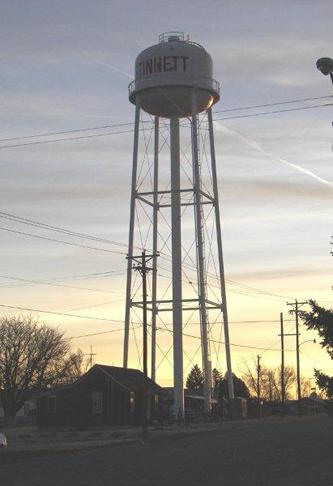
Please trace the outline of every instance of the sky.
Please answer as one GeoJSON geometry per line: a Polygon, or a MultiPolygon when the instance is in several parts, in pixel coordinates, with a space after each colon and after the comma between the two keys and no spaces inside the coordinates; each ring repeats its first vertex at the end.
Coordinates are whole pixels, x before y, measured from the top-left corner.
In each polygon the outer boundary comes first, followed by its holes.
{"type": "MultiPolygon", "coordinates": [[[[143,49],[157,42],[160,32],[182,31],[194,41],[203,44],[214,60],[214,77],[221,82],[221,100],[214,108],[216,144],[231,343],[263,349],[232,346],[233,369],[239,375],[259,354],[268,366],[279,366],[279,313],[284,312],[287,331],[295,332],[285,301],[314,299],[329,308],[332,301],[332,261],[329,244],[333,228],[332,115],[332,106],[318,106],[332,103],[332,83],[315,68],[317,58],[332,55],[332,23],[333,7],[331,1],[212,1],[106,1],[14,0],[0,2],[0,42],[3,47],[0,80],[1,127],[0,160],[2,169],[0,218],[1,288],[0,315],[25,315],[29,313],[62,330],[70,337],[113,331],[105,334],[73,339],[73,346],[89,354],[92,345],[96,362],[121,365],[126,259],[133,138],[132,125],[23,139],[16,138],[53,132],[60,132],[134,122],[134,107],[128,101],[127,85],[133,77],[135,56],[143,49]],[[6,213],[121,243],[126,246],[109,245],[58,233],[6,219],[6,213]],[[267,107],[261,105],[317,97],[321,99],[267,107]],[[57,242],[21,233],[62,240],[57,242]],[[70,140],[75,136],[102,136],[70,140]],[[68,317],[57,313],[73,314],[85,317],[68,317]],[[254,105],[262,106],[248,110],[244,108],[254,105]],[[244,285],[257,289],[244,291],[244,285]],[[26,309],[55,312],[50,314],[26,309]]],[[[310,377],[314,366],[333,372],[333,365],[317,343],[308,342],[302,345],[301,363],[304,375],[310,377]]],[[[157,372],[160,384],[171,384],[171,368],[166,358],[157,372]]],[[[295,365],[294,338],[286,338],[287,364],[295,365]]],[[[187,353],[200,364],[196,343],[188,341],[187,353]]],[[[158,342],[164,353],[168,348],[168,337],[161,335],[158,342]]],[[[301,342],[313,339],[315,335],[301,328],[301,342]]],[[[219,366],[225,372],[225,357],[220,347],[219,366]]],[[[139,364],[134,351],[131,366],[139,364]]]]}

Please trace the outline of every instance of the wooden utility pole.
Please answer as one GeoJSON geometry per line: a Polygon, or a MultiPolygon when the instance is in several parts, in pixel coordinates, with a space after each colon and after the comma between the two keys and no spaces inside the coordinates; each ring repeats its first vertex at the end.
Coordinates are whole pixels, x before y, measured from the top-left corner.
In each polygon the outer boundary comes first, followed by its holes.
{"type": "Polygon", "coordinates": [[[283,314],[281,311],[280,316],[280,325],[281,347],[281,402],[282,408],[281,412],[283,416],[284,415],[285,409],[285,372],[284,351],[284,327],[283,314]]]}
{"type": "Polygon", "coordinates": [[[261,357],[260,355],[257,355],[257,390],[258,408],[258,415],[261,416],[261,392],[260,379],[261,367],[260,363],[261,357]]]}
{"type": "Polygon", "coordinates": [[[295,314],[296,336],[296,357],[297,379],[297,387],[298,409],[298,413],[300,417],[302,415],[301,396],[301,387],[300,366],[300,360],[299,339],[299,326],[298,313],[299,309],[298,306],[298,302],[296,299],[295,304],[295,314]]]}
{"type": "Polygon", "coordinates": [[[89,369],[92,368],[93,364],[94,364],[93,361],[93,357],[96,356],[96,353],[93,353],[93,349],[91,344],[90,349],[90,353],[88,353],[84,356],[89,356],[88,365],[89,363],[89,369]]]}
{"type": "Polygon", "coordinates": [[[299,333],[299,310],[301,306],[307,304],[307,302],[298,302],[296,298],[294,303],[286,303],[294,308],[290,311],[295,314],[295,324],[296,330],[295,334],[296,338],[296,361],[297,383],[297,392],[298,410],[298,414],[300,418],[302,415],[302,408],[301,399],[302,401],[301,392],[301,381],[300,368],[300,364],[299,333]]]}
{"type": "Polygon", "coordinates": [[[138,270],[142,277],[142,308],[143,316],[142,314],[143,328],[143,378],[142,395],[143,393],[142,402],[142,436],[143,440],[147,440],[148,432],[147,412],[148,398],[147,381],[148,375],[147,368],[148,370],[147,341],[148,337],[147,328],[148,324],[147,313],[147,274],[152,268],[148,267],[147,263],[157,255],[146,255],[145,249],[140,256],[133,256],[129,258],[136,263],[133,267],[133,269],[138,270]]]}

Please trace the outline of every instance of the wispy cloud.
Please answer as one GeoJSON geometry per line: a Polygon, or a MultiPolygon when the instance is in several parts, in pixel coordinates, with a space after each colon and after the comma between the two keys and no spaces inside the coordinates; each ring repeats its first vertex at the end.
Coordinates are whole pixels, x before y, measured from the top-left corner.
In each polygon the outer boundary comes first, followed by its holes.
{"type": "Polygon", "coordinates": [[[326,267],[327,268],[323,268],[303,267],[302,268],[296,267],[289,267],[287,268],[271,268],[263,270],[247,270],[240,272],[230,273],[229,277],[232,279],[244,281],[251,281],[255,280],[258,281],[262,280],[263,281],[271,280],[289,278],[287,279],[293,278],[298,279],[301,277],[318,277],[327,275],[327,276],[331,274],[331,269],[326,267]]]}
{"type": "Polygon", "coordinates": [[[222,132],[237,139],[251,148],[259,152],[263,155],[271,160],[287,166],[296,171],[302,174],[312,178],[318,182],[325,185],[333,188],[333,182],[323,178],[319,176],[312,171],[290,161],[286,159],[271,153],[262,147],[255,139],[247,137],[242,134],[234,129],[227,127],[219,122],[215,121],[215,126],[217,130],[222,132]]]}
{"type": "MultiPolygon", "coordinates": [[[[333,198],[333,192],[329,186],[324,187],[311,181],[304,183],[300,181],[280,180],[276,180],[251,177],[242,178],[227,178],[224,182],[224,197],[231,197],[239,198],[240,195],[249,197],[253,200],[257,200],[258,204],[261,204],[263,198],[272,198],[277,197],[281,200],[285,200],[297,199],[305,201],[331,201],[333,198]]],[[[286,216],[281,213],[283,219],[286,216]]]]}

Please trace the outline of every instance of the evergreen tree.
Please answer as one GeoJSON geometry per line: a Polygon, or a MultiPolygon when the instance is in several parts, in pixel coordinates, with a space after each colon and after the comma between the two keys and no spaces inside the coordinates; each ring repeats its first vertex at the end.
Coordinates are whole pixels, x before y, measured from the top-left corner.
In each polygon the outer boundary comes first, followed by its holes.
{"type": "Polygon", "coordinates": [[[223,379],[223,376],[220,371],[215,368],[212,371],[212,386],[214,390],[219,384],[220,384],[223,379]]]}
{"type": "MultiPolygon", "coordinates": [[[[321,338],[320,345],[325,348],[332,360],[333,358],[333,309],[327,309],[319,306],[315,300],[310,300],[309,303],[310,307],[310,311],[300,311],[299,315],[307,329],[312,330],[316,330],[321,338]]],[[[328,398],[333,398],[333,377],[330,377],[319,370],[315,370],[315,376],[318,387],[325,392],[328,398]]]]}
{"type": "MultiPolygon", "coordinates": [[[[234,373],[233,375],[234,393],[235,397],[250,398],[250,393],[248,388],[244,381],[236,376],[234,373]]],[[[228,385],[227,376],[225,376],[221,382],[220,385],[220,394],[221,398],[226,398],[227,400],[229,396],[228,391],[228,385]]]]}
{"type": "Polygon", "coordinates": [[[202,371],[197,364],[195,365],[194,365],[189,374],[187,378],[186,384],[186,388],[190,390],[190,391],[194,391],[197,392],[202,390],[203,384],[203,373],[202,371]]]}
{"type": "Polygon", "coordinates": [[[221,372],[215,368],[212,371],[212,389],[213,397],[220,401],[221,398],[221,383],[223,379],[223,376],[221,372]]]}

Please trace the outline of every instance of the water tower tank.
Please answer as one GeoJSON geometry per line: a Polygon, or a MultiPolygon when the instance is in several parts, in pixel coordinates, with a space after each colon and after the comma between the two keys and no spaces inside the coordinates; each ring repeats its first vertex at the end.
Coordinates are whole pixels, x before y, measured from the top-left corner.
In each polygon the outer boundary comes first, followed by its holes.
{"type": "Polygon", "coordinates": [[[196,91],[196,112],[199,113],[207,109],[219,100],[219,83],[213,79],[213,66],[211,57],[201,45],[184,39],[184,33],[166,33],[159,36],[159,43],[148,48],[141,52],[136,59],[135,68],[135,79],[129,86],[129,99],[133,104],[137,104],[146,112],[157,116],[169,118],[174,117],[182,118],[192,114],[192,94],[194,87],[196,91]]]}

